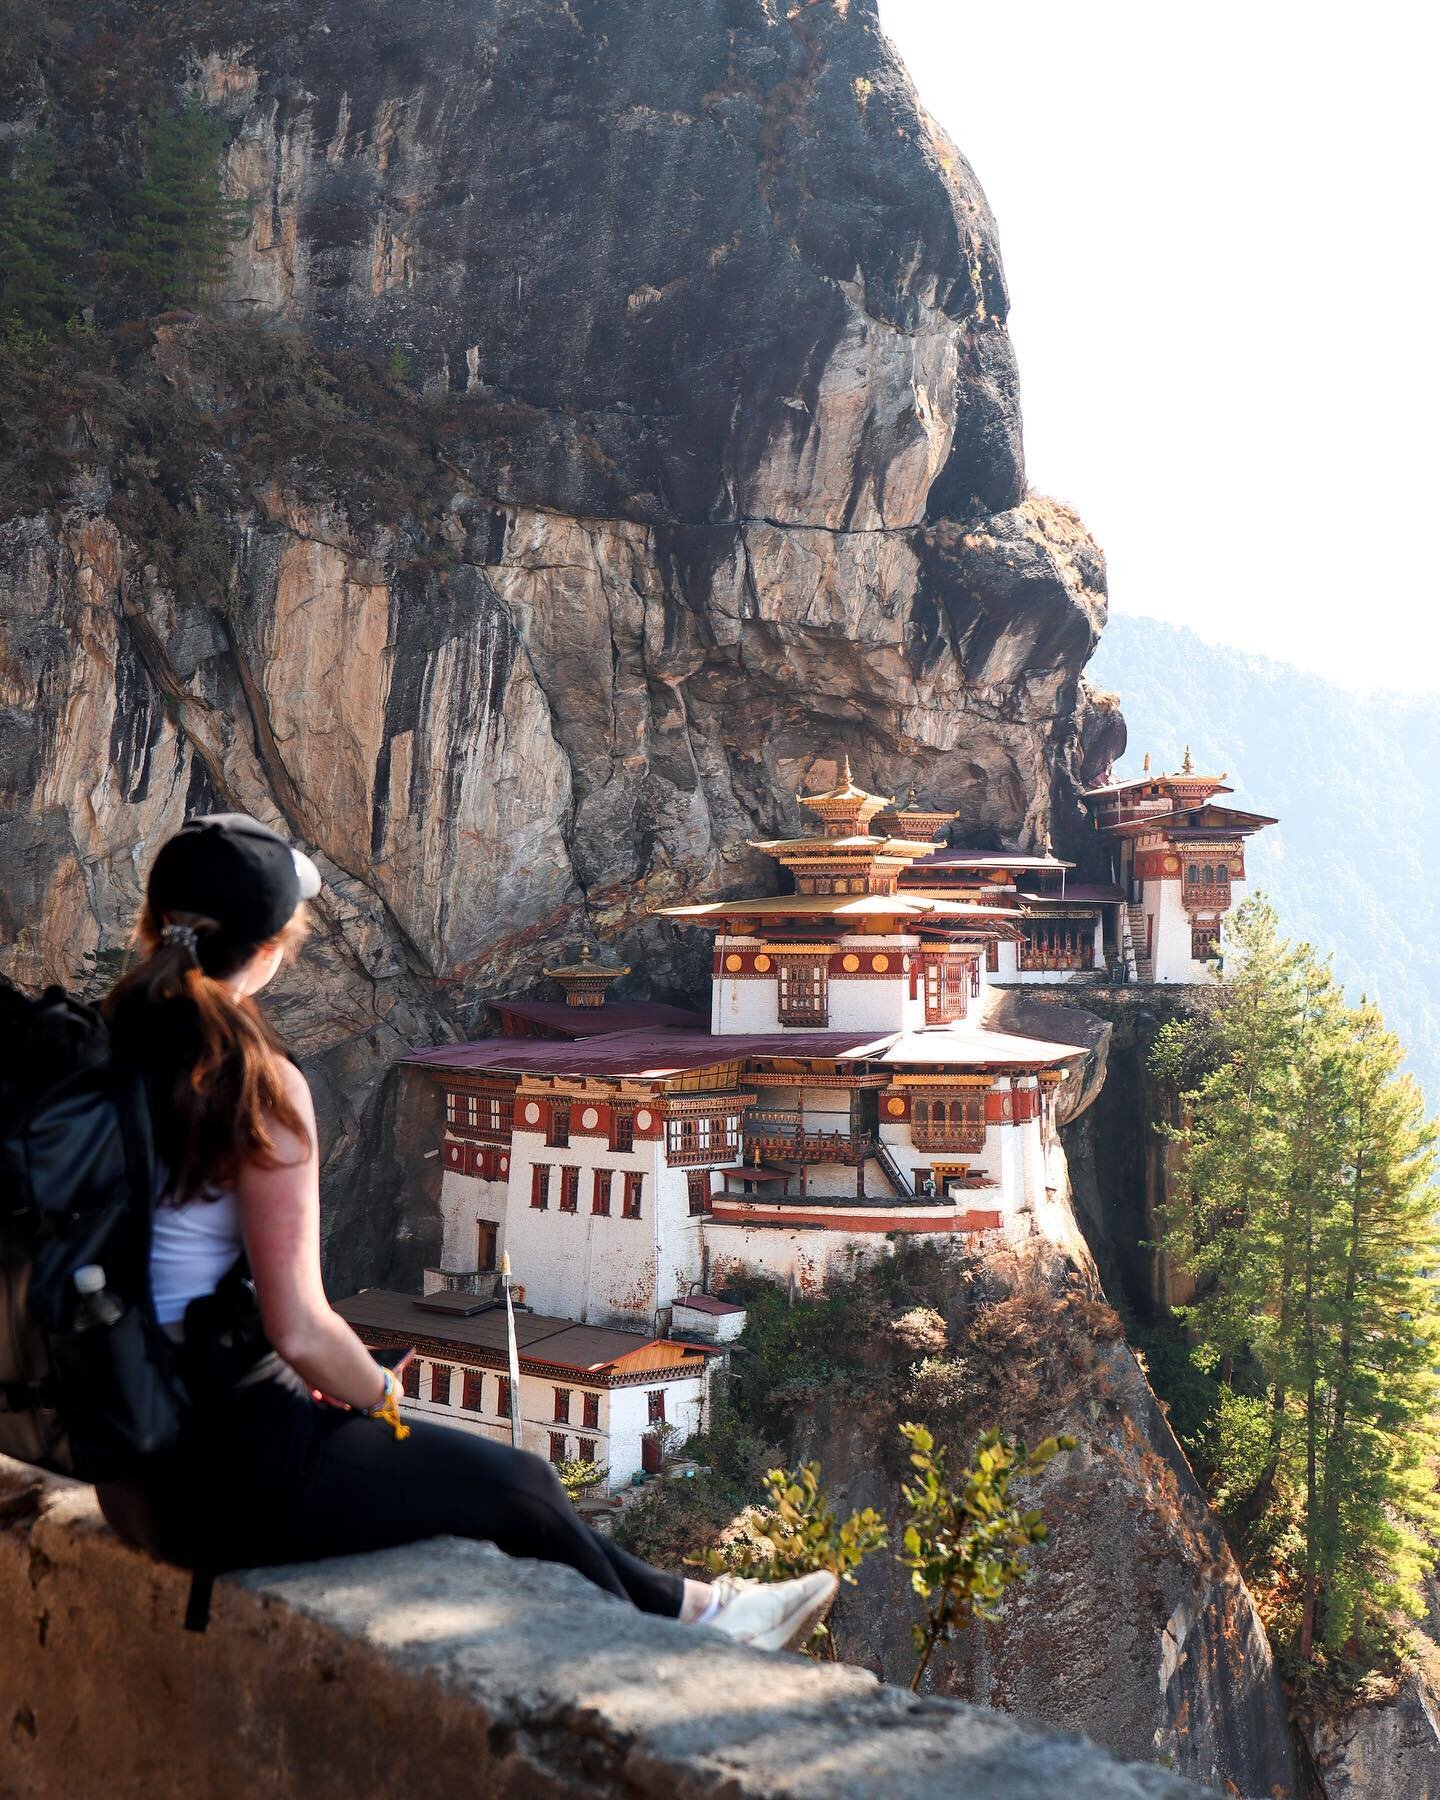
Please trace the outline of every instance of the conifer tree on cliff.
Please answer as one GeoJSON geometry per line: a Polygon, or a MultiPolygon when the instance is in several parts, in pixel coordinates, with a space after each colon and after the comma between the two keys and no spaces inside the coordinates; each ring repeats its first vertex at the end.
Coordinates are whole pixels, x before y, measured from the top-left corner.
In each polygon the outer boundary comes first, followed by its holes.
{"type": "Polygon", "coordinates": [[[228,134],[223,121],[192,99],[174,113],[155,105],[141,130],[144,171],[127,196],[124,219],[108,263],[114,283],[148,309],[196,302],[224,275],[231,246],[244,230],[246,207],[225,195],[219,175],[219,158],[228,134]]]}
{"type": "Polygon", "coordinates": [[[10,178],[0,181],[0,325],[48,336],[64,326],[84,302],[73,277],[80,252],[80,236],[74,225],[72,193],[57,167],[53,146],[43,137],[34,137],[19,150],[10,178]]]}
{"type": "MultiPolygon", "coordinates": [[[[1167,1220],[1166,1249],[1197,1278],[1197,1299],[1185,1312],[1219,1371],[1223,1408],[1234,1400],[1237,1379],[1263,1387],[1268,1421],[1262,1460],[1218,1471],[1233,1524],[1290,1513],[1299,1529],[1297,1648],[1302,1663],[1313,1660],[1318,1642],[1381,1644],[1396,1609],[1417,1610],[1419,1578],[1435,1558],[1425,1536],[1437,1525],[1433,1464],[1440,1316],[1436,1287],[1434,1139],[1413,1081],[1398,1072],[1403,1052],[1373,1007],[1347,1008],[1326,966],[1307,948],[1284,944],[1271,909],[1252,901],[1235,922],[1240,962],[1221,1018],[1216,1065],[1189,1096],[1181,1176],[1194,1198],[1167,1220]]],[[[1161,1042],[1159,1072],[1178,1047],[1161,1042]]]]}

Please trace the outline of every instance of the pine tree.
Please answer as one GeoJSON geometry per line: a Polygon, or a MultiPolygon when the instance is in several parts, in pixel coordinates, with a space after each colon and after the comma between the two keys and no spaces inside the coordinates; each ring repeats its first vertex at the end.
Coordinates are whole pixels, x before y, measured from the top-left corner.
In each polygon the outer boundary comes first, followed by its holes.
{"type": "Polygon", "coordinates": [[[230,248],[246,227],[247,207],[224,194],[219,173],[219,158],[227,137],[224,121],[193,100],[174,113],[154,106],[141,132],[145,171],[126,198],[124,222],[108,263],[119,284],[149,308],[193,303],[225,275],[230,248]]]}
{"type": "Polygon", "coordinates": [[[1425,1121],[1419,1088],[1400,1072],[1402,1049],[1373,1006],[1363,1005],[1346,1016],[1341,1057],[1344,1110],[1338,1123],[1341,1195],[1331,1222],[1327,1256],[1326,1420],[1320,1456],[1324,1483],[1318,1499],[1315,1581],[1308,1611],[1311,1635],[1320,1624],[1331,1647],[1368,1634],[1372,1619],[1395,1608],[1411,1607],[1420,1578],[1433,1560],[1425,1534],[1434,1535],[1437,1513],[1431,1470],[1438,1449],[1434,1423],[1440,1396],[1440,1318],[1433,1272],[1440,1263],[1435,1217],[1436,1130],[1425,1121]]]}
{"type": "Polygon", "coordinates": [[[20,150],[10,179],[0,181],[0,320],[28,332],[47,335],[64,326],[84,302],[74,278],[82,244],[74,224],[72,194],[58,172],[53,146],[42,137],[33,138],[20,150]]]}
{"type": "Polygon", "coordinates": [[[1262,1471],[1219,1470],[1243,1496],[1230,1519],[1293,1517],[1299,1540],[1296,1648],[1303,1664],[1352,1639],[1372,1647],[1384,1644],[1396,1611],[1416,1610],[1440,1515],[1435,1496],[1440,1350],[1435,1136],[1414,1083],[1399,1073],[1402,1051],[1373,1007],[1347,1008],[1328,967],[1307,948],[1285,945],[1270,909],[1252,901],[1236,922],[1245,954],[1221,1022],[1219,1063],[1188,1098],[1188,1121],[1182,1131],[1182,1175],[1193,1197],[1168,1218],[1165,1248],[1197,1276],[1197,1302],[1185,1311],[1206,1354],[1219,1364],[1222,1406],[1233,1403],[1236,1367],[1259,1372],[1270,1416],[1262,1471]]]}

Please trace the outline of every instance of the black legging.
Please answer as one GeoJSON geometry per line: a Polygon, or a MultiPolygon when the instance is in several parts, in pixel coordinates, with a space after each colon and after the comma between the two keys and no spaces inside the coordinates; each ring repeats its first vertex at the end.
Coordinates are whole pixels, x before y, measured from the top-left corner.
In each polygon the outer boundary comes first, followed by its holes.
{"type": "Polygon", "coordinates": [[[540,1458],[457,1428],[412,1420],[410,1436],[401,1443],[376,1420],[314,1402],[297,1377],[282,1371],[202,1411],[181,1449],[157,1459],[140,1481],[104,1484],[98,1489],[104,1515],[121,1535],[169,1561],[213,1571],[317,1559],[375,1550],[446,1534],[489,1541],[508,1555],[567,1564],[599,1587],[650,1613],[678,1617],[684,1582],[633,1557],[581,1522],[550,1465],[540,1458]]]}

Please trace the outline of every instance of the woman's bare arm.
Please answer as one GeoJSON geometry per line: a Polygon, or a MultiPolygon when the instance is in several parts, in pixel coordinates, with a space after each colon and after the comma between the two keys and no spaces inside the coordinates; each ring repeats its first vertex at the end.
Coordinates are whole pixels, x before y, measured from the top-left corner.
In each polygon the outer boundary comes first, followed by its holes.
{"type": "Polygon", "coordinates": [[[278,1353],[313,1387],[334,1399],[367,1409],[384,1397],[384,1376],[357,1336],[330,1306],[324,1292],[320,1269],[318,1155],[313,1104],[307,1082],[299,1070],[287,1062],[281,1064],[287,1095],[306,1126],[308,1146],[287,1131],[271,1126],[280,1166],[269,1168],[246,1163],[235,1183],[245,1245],[267,1337],[278,1353]]]}

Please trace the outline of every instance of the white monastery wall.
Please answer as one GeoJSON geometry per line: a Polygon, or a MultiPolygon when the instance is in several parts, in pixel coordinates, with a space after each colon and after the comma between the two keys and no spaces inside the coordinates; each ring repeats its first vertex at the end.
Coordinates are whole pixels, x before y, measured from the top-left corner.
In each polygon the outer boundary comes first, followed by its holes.
{"type": "Polygon", "coordinates": [[[642,1467],[642,1439],[654,1430],[648,1417],[649,1393],[662,1387],[665,1395],[665,1422],[677,1427],[676,1446],[682,1444],[702,1429],[706,1414],[706,1380],[698,1375],[664,1384],[657,1380],[645,1385],[617,1387],[609,1392],[610,1407],[608,1440],[612,1487],[623,1485],[642,1467]]]}
{"type": "Polygon", "coordinates": [[[1210,965],[1192,957],[1191,917],[1183,905],[1180,879],[1146,880],[1143,890],[1147,916],[1153,913],[1155,917],[1154,979],[1156,984],[1203,983],[1212,979],[1210,965]]]}
{"type": "Polygon", "coordinates": [[[604,1137],[572,1134],[569,1146],[547,1145],[543,1131],[515,1130],[512,1141],[507,1242],[513,1280],[524,1285],[527,1303],[538,1312],[576,1318],[590,1324],[619,1323],[650,1330],[655,1308],[672,1297],[657,1294],[657,1210],[664,1148],[654,1140],[641,1140],[631,1152],[613,1151],[604,1137]],[[593,1172],[598,1166],[613,1170],[610,1216],[592,1214],[593,1172]],[[644,1176],[640,1219],[624,1218],[624,1171],[640,1171],[644,1176]],[[561,1166],[580,1169],[578,1205],[574,1214],[559,1210],[561,1166]],[[532,1172],[537,1162],[550,1166],[548,1207],[542,1211],[531,1206],[532,1172]]]}
{"type": "MultiPolygon", "coordinates": [[[[689,1169],[672,1169],[665,1165],[663,1149],[660,1153],[656,1192],[655,1307],[664,1307],[702,1281],[704,1266],[704,1217],[689,1215],[689,1169]]],[[[710,1179],[712,1191],[716,1180],[710,1179]]]]}
{"type": "Polygon", "coordinates": [[[470,1271],[476,1267],[477,1243],[476,1224],[482,1221],[498,1225],[496,1257],[497,1267],[506,1250],[506,1185],[502,1182],[485,1180],[448,1169],[442,1172],[440,1199],[442,1230],[441,1268],[451,1272],[470,1271]]]}

